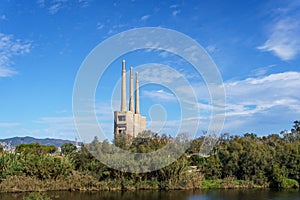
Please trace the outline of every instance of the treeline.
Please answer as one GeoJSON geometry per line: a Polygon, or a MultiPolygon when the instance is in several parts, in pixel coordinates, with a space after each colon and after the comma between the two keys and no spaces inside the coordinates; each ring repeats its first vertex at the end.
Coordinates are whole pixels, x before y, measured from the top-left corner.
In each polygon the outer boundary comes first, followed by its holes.
{"type": "Polygon", "coordinates": [[[300,179],[300,159],[299,150],[300,144],[299,139],[292,142],[280,137],[278,135],[274,134],[264,137],[258,137],[254,134],[246,134],[242,137],[236,136],[227,140],[224,140],[214,148],[214,155],[206,158],[196,156],[192,156],[191,161],[192,165],[196,165],[205,178],[211,180],[231,178],[230,179],[247,181],[253,184],[266,187],[279,188],[298,188],[300,179]]]}
{"type": "MultiPolygon", "coordinates": [[[[206,179],[225,179],[229,177],[233,179],[240,180],[249,181],[254,184],[268,187],[283,188],[287,188],[292,187],[299,188],[300,176],[300,122],[295,120],[293,127],[290,131],[285,130],[280,133],[280,135],[276,134],[260,137],[252,133],[248,133],[241,136],[222,137],[219,144],[214,149],[213,156],[206,158],[195,156],[191,158],[192,164],[197,166],[206,179]]],[[[201,143],[202,143],[202,138],[193,141],[190,149],[190,153],[198,151],[201,143]]]]}
{"type": "Polygon", "coordinates": [[[249,188],[253,187],[292,188],[299,188],[300,176],[300,121],[295,121],[291,131],[284,131],[278,134],[260,137],[252,133],[241,136],[233,136],[223,135],[208,157],[204,157],[197,154],[201,149],[204,137],[197,138],[190,143],[182,138],[174,138],[164,135],[160,136],[150,131],[145,132],[139,138],[129,138],[124,135],[117,136],[114,140],[115,145],[129,152],[125,157],[118,153],[118,149],[107,141],[100,141],[96,138],[89,144],[83,145],[79,151],[72,143],[65,144],[61,147],[62,155],[58,153],[57,148],[35,144],[24,144],[17,147],[14,154],[0,150],[0,191],[69,190],[125,190],[148,189],[182,189],[205,188],[249,188]],[[160,163],[166,163],[170,157],[175,156],[182,151],[182,146],[189,144],[189,148],[173,163],[160,169],[153,168],[153,160],[147,157],[143,158],[143,164],[137,164],[134,160],[139,160],[141,155],[131,153],[150,153],[168,147],[167,152],[175,155],[158,154],[155,160],[160,163]],[[114,166],[121,166],[117,169],[111,169],[93,156],[102,156],[101,159],[111,160],[118,163],[108,163],[114,166]],[[142,170],[145,173],[130,173],[142,170]]]}

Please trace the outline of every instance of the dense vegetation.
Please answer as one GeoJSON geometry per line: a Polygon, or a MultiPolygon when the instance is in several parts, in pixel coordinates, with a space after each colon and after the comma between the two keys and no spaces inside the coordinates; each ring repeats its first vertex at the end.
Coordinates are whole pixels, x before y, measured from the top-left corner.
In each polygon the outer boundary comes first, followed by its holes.
{"type": "MultiPolygon", "coordinates": [[[[299,188],[300,176],[300,121],[295,121],[291,131],[283,131],[279,134],[260,137],[252,133],[248,133],[241,136],[229,136],[224,134],[209,156],[204,158],[196,154],[200,151],[204,136],[192,141],[187,151],[177,160],[170,165],[161,169],[147,172],[136,174],[109,168],[91,155],[90,151],[111,156],[116,156],[114,147],[107,141],[99,142],[96,137],[91,144],[83,146],[79,152],[70,142],[61,146],[62,155],[59,155],[56,148],[52,146],[44,146],[37,143],[17,146],[15,154],[3,151],[0,147],[0,191],[28,191],[51,190],[115,190],[128,189],[132,190],[139,189],[176,189],[209,188],[265,187],[282,188],[299,188]]],[[[177,146],[185,141],[164,135],[160,136],[149,131],[143,133],[143,137],[131,139],[123,135],[117,136],[114,141],[117,146],[132,152],[151,152],[170,144],[176,150],[177,146]]],[[[145,166],[138,166],[134,163],[128,163],[128,171],[142,167],[149,167],[150,160],[145,160],[145,166]]],[[[121,159],[120,162],[127,162],[121,159]]],[[[162,157],[162,161],[167,159],[162,157]]]]}

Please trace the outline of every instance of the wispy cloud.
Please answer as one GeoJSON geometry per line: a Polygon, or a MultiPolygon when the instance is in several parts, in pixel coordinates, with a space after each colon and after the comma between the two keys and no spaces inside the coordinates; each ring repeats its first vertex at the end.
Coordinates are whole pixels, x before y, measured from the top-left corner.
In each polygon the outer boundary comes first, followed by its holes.
{"type": "MultiPolygon", "coordinates": [[[[122,31],[123,30],[124,30],[128,27],[130,26],[127,24],[122,24],[118,23],[116,25],[112,25],[108,26],[110,27],[107,32],[107,35],[103,38],[105,38],[114,34],[116,34],[122,31]]],[[[107,23],[109,24],[113,23],[109,20],[107,20],[107,23]]]]}
{"type": "MultiPolygon", "coordinates": [[[[254,110],[259,111],[262,109],[280,105],[284,106],[288,108],[295,105],[289,104],[286,103],[295,101],[300,103],[300,97],[297,93],[300,76],[300,72],[285,72],[283,73],[272,74],[267,76],[255,78],[248,78],[244,80],[225,83],[226,90],[228,102],[229,104],[242,105],[247,111],[249,107],[244,107],[252,105],[254,110]]],[[[300,110],[297,110],[298,113],[300,110]]]]}
{"type": "Polygon", "coordinates": [[[97,30],[100,30],[104,28],[104,24],[99,22],[97,24],[97,30]]]}
{"type": "MultiPolygon", "coordinates": [[[[280,120],[291,121],[300,114],[300,97],[298,94],[298,88],[300,77],[300,73],[295,71],[270,74],[267,74],[269,69],[273,67],[273,64],[258,70],[248,78],[240,80],[233,80],[225,81],[224,85],[226,93],[226,117],[225,130],[231,132],[257,131],[255,123],[261,123],[260,127],[264,125],[270,129],[261,130],[261,132],[277,130],[280,128],[274,128],[278,122],[279,118],[276,119],[275,115],[280,115],[280,120]],[[274,120],[274,122],[258,122],[269,118],[274,120]]],[[[162,102],[167,101],[173,102],[178,96],[182,96],[186,99],[192,99],[194,94],[190,88],[192,88],[196,94],[197,102],[196,108],[192,107],[192,102],[188,104],[194,109],[199,109],[201,117],[201,129],[205,130],[209,125],[212,113],[212,107],[209,92],[205,83],[193,82],[187,85],[181,84],[175,84],[184,74],[170,71],[168,68],[161,68],[152,64],[151,67],[147,67],[139,69],[140,79],[141,83],[149,81],[149,82],[158,83],[165,86],[173,92],[177,96],[174,96],[165,91],[154,90],[148,91],[143,89],[142,94],[143,99],[149,98],[157,100],[162,102]]],[[[158,122],[151,125],[154,126],[155,124],[162,125],[158,122]]]]}
{"type": "Polygon", "coordinates": [[[61,9],[66,6],[66,5],[68,2],[68,0],[37,0],[36,3],[42,8],[46,8],[50,14],[55,14],[61,9]]]}
{"type": "Polygon", "coordinates": [[[181,11],[182,10],[174,10],[172,13],[173,16],[177,16],[181,11]]]}
{"type": "Polygon", "coordinates": [[[286,61],[294,59],[300,52],[300,37],[299,39],[300,31],[300,17],[299,19],[291,18],[285,18],[287,19],[282,19],[276,22],[272,28],[271,33],[267,41],[261,46],[257,47],[260,50],[265,51],[269,51],[273,53],[281,59],[286,61]]]}
{"type": "Polygon", "coordinates": [[[49,8],[48,6],[48,10],[50,14],[56,14],[58,11],[67,6],[68,2],[68,0],[52,0],[50,3],[49,8]]]}
{"type": "Polygon", "coordinates": [[[75,121],[75,118],[64,111],[62,113],[58,113],[54,116],[50,116],[42,117],[31,122],[32,124],[30,128],[21,128],[18,123],[0,123],[0,128],[6,128],[7,132],[8,130],[9,127],[12,134],[25,135],[30,135],[36,137],[42,138],[47,137],[67,139],[75,140],[73,138],[77,138],[81,141],[88,141],[92,140],[95,135],[94,130],[98,130],[98,127],[101,127],[104,133],[112,139],[113,127],[113,112],[109,103],[97,103],[94,112],[98,118],[96,124],[93,118],[88,117],[89,115],[82,116],[75,121]],[[82,133],[82,129],[90,130],[82,133]],[[76,129],[80,126],[81,133],[76,129]],[[93,131],[92,135],[90,131],[93,131]]]}
{"type": "Polygon", "coordinates": [[[163,90],[154,90],[150,91],[143,91],[142,94],[144,98],[146,98],[158,101],[176,101],[177,99],[175,95],[171,93],[167,92],[163,90]]]}
{"type": "Polygon", "coordinates": [[[268,27],[270,27],[268,32],[269,32],[268,38],[263,45],[256,47],[262,51],[267,51],[271,52],[277,56],[282,60],[286,61],[294,59],[300,52],[300,37],[299,39],[300,31],[300,18],[299,11],[300,5],[296,4],[287,4],[287,6],[283,8],[277,10],[276,17],[271,22],[268,27]],[[296,10],[299,12],[292,12],[296,10]]]}
{"type": "Polygon", "coordinates": [[[210,53],[214,53],[217,49],[216,45],[208,45],[206,48],[206,50],[210,53]]]}
{"type": "Polygon", "coordinates": [[[31,42],[26,41],[22,41],[19,39],[14,39],[14,35],[8,35],[1,33],[0,34],[0,77],[10,77],[16,74],[17,73],[11,66],[13,63],[12,58],[15,56],[22,55],[30,52],[31,46],[31,42]]]}
{"type": "MultiPolygon", "coordinates": [[[[279,119],[277,115],[280,115],[280,120],[294,120],[293,117],[300,115],[300,97],[298,94],[298,88],[300,77],[300,72],[284,72],[282,73],[272,74],[259,77],[251,77],[246,79],[234,81],[228,81],[224,83],[226,88],[227,97],[226,112],[226,120],[224,130],[233,133],[243,133],[246,131],[257,131],[255,124],[260,123],[262,124],[257,128],[262,130],[258,133],[264,133],[262,127],[269,127],[265,130],[274,130],[272,126],[276,126],[279,119]],[[274,119],[274,121],[263,122],[264,119],[274,119]]],[[[44,117],[37,120],[33,123],[39,124],[39,128],[19,130],[20,127],[19,123],[12,123],[0,122],[0,128],[18,129],[17,133],[27,134],[39,137],[50,137],[74,139],[75,137],[79,138],[75,126],[73,116],[54,116],[52,117],[44,117]]],[[[204,102],[202,96],[197,106],[200,110],[200,115],[193,118],[177,119],[171,119],[167,118],[163,120],[147,118],[148,126],[147,128],[162,133],[172,134],[177,132],[181,126],[181,131],[191,133],[194,131],[200,121],[199,129],[195,131],[199,134],[202,130],[206,130],[209,126],[211,118],[211,106],[209,100],[204,102]]],[[[113,131],[113,110],[111,106],[111,102],[96,102],[95,111],[99,124],[92,124],[90,119],[84,119],[82,123],[89,130],[93,130],[93,127],[100,125],[105,134],[112,139],[113,131]]],[[[162,102],[171,102],[176,101],[176,96],[168,91],[162,90],[143,90],[141,94],[141,98],[147,98],[162,102]]],[[[203,88],[206,85],[194,85],[193,87],[197,88],[198,96],[203,95],[203,88]]],[[[87,139],[90,135],[83,135],[80,139],[87,139]]]]}
{"type": "Polygon", "coordinates": [[[20,123],[14,122],[0,122],[0,127],[3,128],[8,128],[15,127],[20,125],[20,123]]]}
{"type": "Polygon", "coordinates": [[[256,76],[262,76],[266,74],[270,69],[276,66],[277,65],[271,64],[273,65],[267,65],[269,66],[257,68],[251,71],[251,75],[256,76]]]}
{"type": "MultiPolygon", "coordinates": [[[[280,73],[266,75],[260,74],[260,76],[245,78],[247,79],[232,81],[226,81],[224,84],[226,91],[226,119],[224,131],[239,133],[242,131],[258,131],[257,129],[264,127],[269,127],[259,132],[274,130],[282,127],[278,120],[283,121],[291,121],[296,119],[300,114],[300,97],[297,92],[300,78],[300,72],[284,72],[280,73]],[[266,119],[274,119],[274,121],[265,122],[266,119]],[[255,125],[255,123],[260,123],[260,126],[255,125]],[[273,128],[277,125],[277,128],[273,128]]],[[[197,84],[192,86],[197,94],[197,98],[200,100],[197,106],[200,111],[201,117],[201,127],[207,127],[210,122],[212,107],[210,103],[210,98],[205,84],[197,84]]],[[[179,88],[183,94],[186,89],[184,85],[183,87],[179,88]]],[[[185,96],[189,97],[190,93],[186,93],[185,96]]]]}
{"type": "Polygon", "coordinates": [[[142,16],[140,20],[142,21],[146,21],[145,20],[149,19],[150,15],[146,15],[142,16]]]}
{"type": "Polygon", "coordinates": [[[44,7],[45,5],[45,0],[37,0],[37,4],[41,7],[44,7]]]}
{"type": "Polygon", "coordinates": [[[179,6],[178,4],[173,4],[169,6],[169,7],[172,11],[173,9],[172,14],[175,18],[180,12],[181,14],[181,9],[180,11],[179,6]]]}
{"type": "Polygon", "coordinates": [[[80,0],[78,1],[82,8],[83,7],[88,7],[90,5],[90,1],[92,0],[80,0]]]}
{"type": "MultiPolygon", "coordinates": [[[[258,122],[268,118],[269,119],[275,115],[280,115],[280,120],[294,120],[293,117],[300,115],[300,97],[297,92],[300,78],[300,72],[284,72],[282,73],[272,74],[265,76],[253,78],[249,78],[242,80],[229,82],[225,83],[227,98],[226,113],[227,123],[225,123],[227,130],[243,129],[243,126],[248,128],[248,132],[256,127],[251,127],[250,122],[255,120],[258,122]],[[239,121],[239,123],[230,123],[235,120],[239,121]]],[[[268,122],[273,124],[275,122],[268,122]]]]}
{"type": "Polygon", "coordinates": [[[56,3],[52,5],[48,8],[49,13],[52,14],[56,14],[63,6],[63,4],[61,3],[56,3]]]}
{"type": "Polygon", "coordinates": [[[73,2],[75,1],[65,0],[37,0],[37,4],[42,8],[46,8],[50,14],[54,14],[53,15],[57,13],[64,8],[72,6],[77,6],[83,8],[88,7],[90,3],[90,0],[80,0],[73,2]]]}
{"type": "Polygon", "coordinates": [[[178,4],[174,4],[170,6],[170,8],[175,9],[179,7],[179,5],[178,4]]]}
{"type": "Polygon", "coordinates": [[[152,82],[165,84],[172,83],[179,79],[179,78],[183,76],[175,71],[171,71],[169,68],[165,68],[158,66],[160,65],[152,64],[150,65],[153,67],[148,67],[143,69],[140,71],[139,72],[139,78],[141,82],[152,82]]]}
{"type": "Polygon", "coordinates": [[[37,136],[44,137],[50,137],[48,136],[55,138],[64,138],[73,139],[76,137],[78,137],[76,129],[73,118],[72,116],[56,116],[52,117],[43,117],[33,122],[37,125],[38,123],[40,128],[32,129],[28,129],[27,131],[37,136]]]}

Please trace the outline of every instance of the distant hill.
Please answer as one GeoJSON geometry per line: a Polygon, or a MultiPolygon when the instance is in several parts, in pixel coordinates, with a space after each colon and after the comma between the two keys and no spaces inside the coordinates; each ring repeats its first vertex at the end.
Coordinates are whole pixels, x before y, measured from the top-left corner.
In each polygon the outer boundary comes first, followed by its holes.
{"type": "Polygon", "coordinates": [[[75,141],[65,140],[61,139],[47,138],[43,139],[39,139],[32,137],[27,136],[25,137],[15,137],[4,139],[0,139],[0,142],[11,143],[11,146],[14,147],[15,147],[21,144],[38,143],[42,144],[43,145],[52,145],[58,147],[66,143],[71,143],[75,145],[75,141]]]}

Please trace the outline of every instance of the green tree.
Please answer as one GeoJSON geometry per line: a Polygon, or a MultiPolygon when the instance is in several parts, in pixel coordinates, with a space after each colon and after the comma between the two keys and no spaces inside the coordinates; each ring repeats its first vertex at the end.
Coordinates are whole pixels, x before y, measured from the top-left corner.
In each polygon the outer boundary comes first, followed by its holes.
{"type": "Polygon", "coordinates": [[[61,146],[61,150],[62,154],[67,155],[71,154],[76,152],[77,148],[76,146],[71,143],[66,143],[61,146]]]}
{"type": "Polygon", "coordinates": [[[294,120],[294,124],[292,130],[291,128],[291,133],[292,133],[296,140],[300,140],[300,121],[296,120],[295,122],[294,120]]]}
{"type": "Polygon", "coordinates": [[[15,152],[17,153],[34,154],[51,154],[56,152],[57,151],[57,147],[53,146],[50,146],[42,145],[38,143],[33,143],[29,144],[21,144],[16,147],[15,152]]]}

